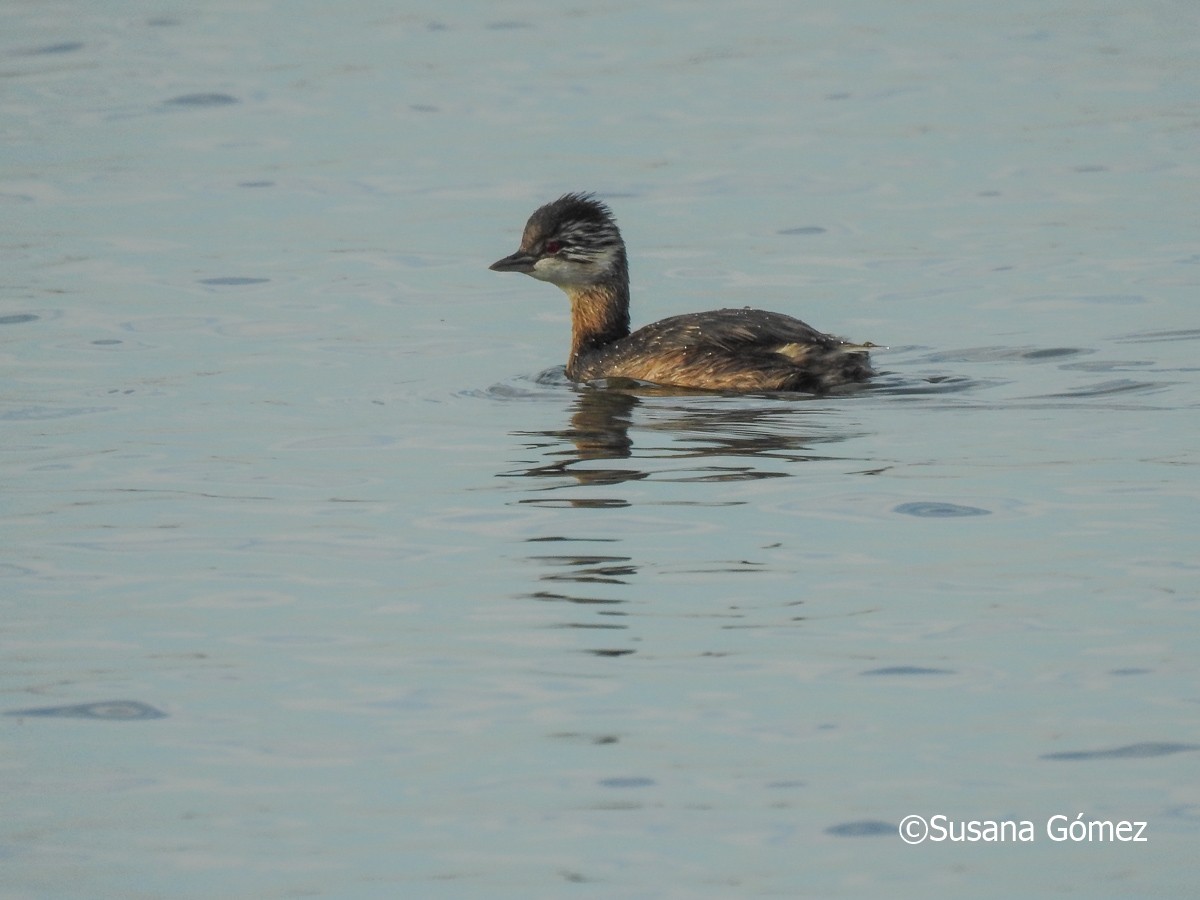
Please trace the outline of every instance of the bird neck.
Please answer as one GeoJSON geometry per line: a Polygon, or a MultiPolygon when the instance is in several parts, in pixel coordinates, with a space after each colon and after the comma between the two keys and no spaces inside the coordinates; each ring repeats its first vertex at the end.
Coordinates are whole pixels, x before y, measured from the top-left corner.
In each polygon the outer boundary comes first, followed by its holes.
{"type": "Polygon", "coordinates": [[[570,300],[572,320],[572,342],[567,367],[567,375],[572,377],[582,356],[604,347],[629,335],[629,290],[627,280],[617,280],[581,286],[573,285],[565,289],[570,300]]]}

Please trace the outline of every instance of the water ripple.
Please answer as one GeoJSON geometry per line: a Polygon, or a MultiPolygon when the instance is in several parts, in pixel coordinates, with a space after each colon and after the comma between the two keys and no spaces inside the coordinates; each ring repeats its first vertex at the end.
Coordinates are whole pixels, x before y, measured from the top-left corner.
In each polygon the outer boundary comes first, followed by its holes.
{"type": "Polygon", "coordinates": [[[144,720],[165,718],[167,714],[147,704],[137,701],[118,700],[61,706],[35,708],[6,711],[4,716],[48,718],[52,717],[94,719],[116,721],[144,720]]]}
{"type": "Polygon", "coordinates": [[[902,514],[925,518],[942,518],[990,515],[990,510],[977,507],[965,506],[943,502],[916,501],[903,503],[894,507],[894,511],[902,514]]]}
{"type": "Polygon", "coordinates": [[[1149,759],[1184,752],[1200,750],[1200,745],[1169,742],[1144,742],[1106,749],[1090,751],[1068,751],[1043,754],[1038,758],[1059,761],[1074,761],[1108,759],[1149,759]]]}

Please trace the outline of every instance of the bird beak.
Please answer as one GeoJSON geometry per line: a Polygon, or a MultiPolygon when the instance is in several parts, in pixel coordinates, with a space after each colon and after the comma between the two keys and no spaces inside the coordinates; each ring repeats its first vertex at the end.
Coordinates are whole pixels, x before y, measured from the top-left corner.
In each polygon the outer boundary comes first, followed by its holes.
{"type": "Polygon", "coordinates": [[[504,272],[508,271],[526,273],[532,272],[536,257],[520,250],[513,254],[497,261],[489,266],[491,270],[504,272]]]}

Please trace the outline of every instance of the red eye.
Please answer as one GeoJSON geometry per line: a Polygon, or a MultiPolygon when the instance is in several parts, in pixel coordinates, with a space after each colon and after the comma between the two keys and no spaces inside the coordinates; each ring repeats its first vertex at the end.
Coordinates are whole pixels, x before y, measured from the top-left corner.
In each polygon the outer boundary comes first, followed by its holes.
{"type": "Polygon", "coordinates": [[[545,255],[556,255],[562,248],[562,244],[556,240],[549,240],[544,245],[543,251],[545,255]]]}

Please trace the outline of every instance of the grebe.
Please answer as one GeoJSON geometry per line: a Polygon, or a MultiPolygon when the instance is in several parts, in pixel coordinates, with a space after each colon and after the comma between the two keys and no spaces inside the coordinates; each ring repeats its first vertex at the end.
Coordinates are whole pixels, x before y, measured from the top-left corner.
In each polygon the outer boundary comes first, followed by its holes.
{"type": "Polygon", "coordinates": [[[610,207],[586,193],[568,193],[536,210],[526,224],[518,251],[492,264],[489,269],[524,273],[559,286],[569,297],[572,317],[572,340],[566,368],[567,377],[576,382],[608,378],[628,378],[670,386],[728,391],[796,391],[820,393],[843,384],[865,381],[874,374],[866,351],[872,344],[853,345],[784,314],[752,309],[724,309],[669,317],[629,333],[629,282],[626,249],[610,207]]]}

